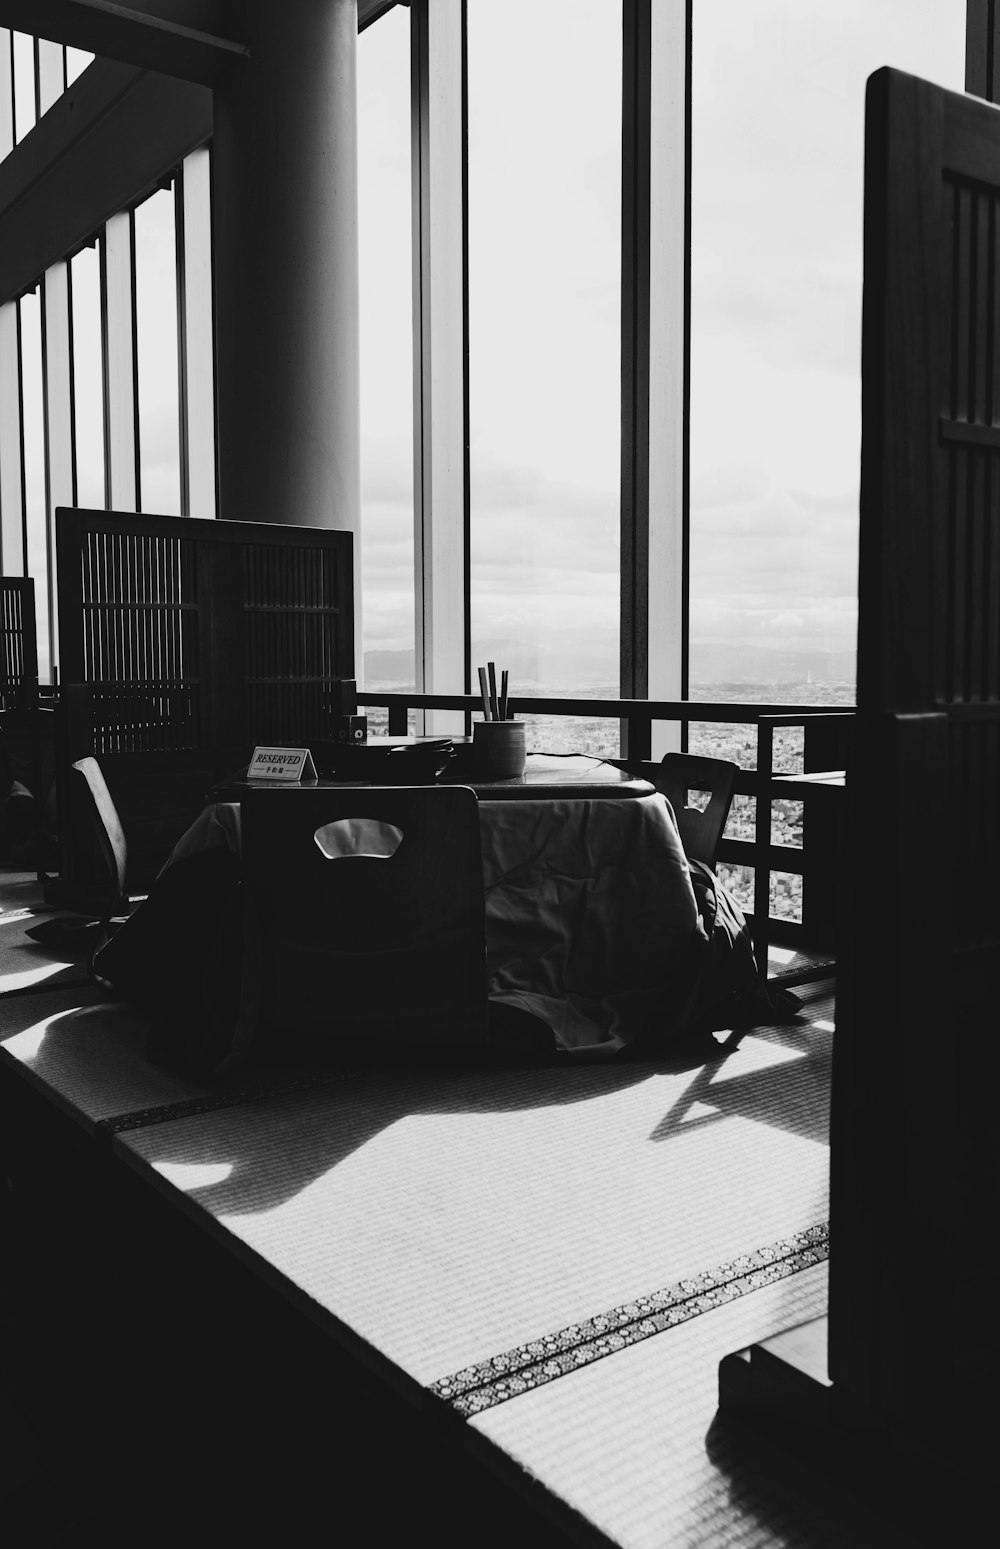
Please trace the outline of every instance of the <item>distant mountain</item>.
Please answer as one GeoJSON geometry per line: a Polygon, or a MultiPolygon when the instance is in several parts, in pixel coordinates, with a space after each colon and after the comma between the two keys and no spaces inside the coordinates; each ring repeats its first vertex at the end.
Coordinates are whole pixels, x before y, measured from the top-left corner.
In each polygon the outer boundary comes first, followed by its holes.
{"type": "MultiPolygon", "coordinates": [[[[730,645],[714,642],[692,645],[691,689],[707,685],[830,682],[854,681],[856,651],[779,651],[763,647],[730,645]]],[[[602,696],[616,697],[617,691],[617,662],[605,652],[582,649],[532,651],[503,640],[478,641],[473,650],[473,669],[493,659],[499,671],[505,666],[523,691],[552,695],[573,693],[568,684],[588,684],[591,695],[598,690],[602,696]]],[[[412,650],[373,650],[365,652],[365,683],[370,689],[383,685],[414,685],[414,654],[412,650]]]]}
{"type": "MultiPolygon", "coordinates": [[[[565,685],[575,683],[605,684],[617,681],[617,661],[611,652],[594,650],[592,645],[574,640],[562,648],[545,648],[540,652],[505,639],[487,639],[474,642],[472,650],[473,683],[478,666],[493,660],[499,673],[505,667],[524,692],[545,693],[569,692],[565,685]]],[[[365,653],[365,682],[370,688],[383,683],[412,684],[414,680],[414,652],[407,650],[372,650],[365,653]]]]}
{"type": "Polygon", "coordinates": [[[856,652],[852,650],[830,651],[776,650],[748,645],[738,646],[715,642],[691,644],[690,682],[692,686],[733,682],[772,683],[804,683],[810,680],[832,682],[853,680],[856,668],[856,652]]]}
{"type": "Polygon", "coordinates": [[[414,650],[371,650],[364,653],[365,684],[369,687],[392,684],[413,686],[415,678],[414,650]]]}

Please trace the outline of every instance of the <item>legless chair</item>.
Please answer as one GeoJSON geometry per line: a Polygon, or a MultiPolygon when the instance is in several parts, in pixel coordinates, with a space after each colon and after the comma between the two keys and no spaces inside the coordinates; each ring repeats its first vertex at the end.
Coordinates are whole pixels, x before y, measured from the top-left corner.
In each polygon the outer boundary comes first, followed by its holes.
{"type": "Polygon", "coordinates": [[[375,1045],[398,1052],[485,1046],[487,1002],[484,899],[477,799],[468,787],[371,787],[250,790],[241,801],[243,874],[246,900],[243,994],[239,1056],[252,1050],[282,1057],[315,1056],[334,1051],[363,1054],[375,1045]]]}
{"type": "Polygon", "coordinates": [[[43,944],[86,950],[92,954],[105,944],[123,918],[130,913],[132,905],[125,890],[127,862],[127,842],[117,811],[98,761],[91,756],[71,764],[66,817],[73,827],[73,844],[85,882],[72,913],[84,917],[48,919],[28,929],[26,934],[43,944]]]}
{"type": "Polygon", "coordinates": [[[129,914],[130,904],[126,893],[127,847],[126,838],[112,797],[97,759],[88,756],[71,765],[72,782],[71,813],[73,822],[80,825],[80,837],[89,854],[93,910],[99,917],[106,933],[113,918],[129,914]]]}
{"type": "Polygon", "coordinates": [[[668,753],[659,763],[647,761],[627,761],[628,773],[648,779],[671,802],[684,850],[689,860],[698,860],[714,869],[719,845],[730,810],[738,767],[730,761],[684,753],[668,753]],[[691,791],[709,792],[709,801],[704,810],[688,804],[691,791]]]}

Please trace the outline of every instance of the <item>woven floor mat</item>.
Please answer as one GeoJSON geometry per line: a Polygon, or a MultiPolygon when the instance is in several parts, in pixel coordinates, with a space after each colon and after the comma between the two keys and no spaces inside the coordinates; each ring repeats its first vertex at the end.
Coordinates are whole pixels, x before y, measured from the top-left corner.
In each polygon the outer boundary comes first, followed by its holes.
{"type": "Polygon", "coordinates": [[[88,1130],[107,1118],[131,1111],[203,1096],[206,1089],[151,1065],[144,1057],[146,1026],[143,1016],[125,1004],[109,1003],[94,985],[81,989],[58,986],[0,998],[0,1058],[17,1068],[31,1083],[88,1130]]]}
{"type": "Polygon", "coordinates": [[[26,933],[29,927],[59,918],[59,914],[45,907],[42,898],[42,888],[35,877],[6,874],[0,880],[0,997],[59,984],[83,984],[88,982],[86,947],[77,951],[62,946],[44,945],[31,939],[26,933]]]}
{"type": "Polygon", "coordinates": [[[432,1383],[431,1390],[466,1418],[507,1401],[662,1333],[744,1296],[824,1262],[829,1256],[829,1230],[825,1222],[687,1278],[563,1328],[432,1383]]]}
{"type": "Polygon", "coordinates": [[[200,1114],[114,1136],[115,1148],[187,1196],[190,1203],[423,1384],[822,1222],[828,1215],[827,1117],[830,1046],[829,998],[811,995],[796,1023],[746,1034],[727,1059],[675,1073],[636,1066],[371,1076],[200,1114]]]}
{"type": "Polygon", "coordinates": [[[638,1345],[474,1417],[468,1424],[569,1503],[622,1549],[854,1549],[890,1549],[907,1542],[885,1523],[821,1489],[809,1490],[748,1456],[745,1442],[717,1417],[718,1365],[722,1357],[781,1330],[825,1314],[827,1269],[821,1264],[638,1345]]]}

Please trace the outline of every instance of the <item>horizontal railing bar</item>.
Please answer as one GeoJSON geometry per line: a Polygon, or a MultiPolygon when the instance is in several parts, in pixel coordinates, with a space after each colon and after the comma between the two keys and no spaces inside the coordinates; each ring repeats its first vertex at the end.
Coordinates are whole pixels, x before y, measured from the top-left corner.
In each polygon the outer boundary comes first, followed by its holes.
{"type": "Polygon", "coordinates": [[[171,612],[188,611],[196,611],[199,604],[193,601],[113,597],[85,598],[81,600],[80,606],[84,612],[104,610],[112,610],[120,612],[128,610],[140,610],[145,613],[154,610],[171,612]]]}
{"type": "MultiPolygon", "coordinates": [[[[850,716],[856,714],[855,706],[781,706],[710,701],[669,701],[610,699],[542,698],[523,697],[509,700],[509,708],[522,714],[587,715],[627,720],[728,722],[752,725],[771,715],[787,716],[791,725],[818,715],[850,716]]],[[[476,695],[427,694],[414,692],[358,690],[358,705],[399,706],[415,709],[447,709],[477,712],[482,710],[482,698],[476,695]]]]}
{"type": "MultiPolygon", "coordinates": [[[[788,872],[805,875],[809,865],[804,848],[779,845],[772,845],[766,852],[766,863],[770,871],[788,872]]],[[[757,862],[758,850],[755,841],[730,838],[722,838],[719,842],[717,857],[720,862],[746,866],[751,870],[757,862]]]]}

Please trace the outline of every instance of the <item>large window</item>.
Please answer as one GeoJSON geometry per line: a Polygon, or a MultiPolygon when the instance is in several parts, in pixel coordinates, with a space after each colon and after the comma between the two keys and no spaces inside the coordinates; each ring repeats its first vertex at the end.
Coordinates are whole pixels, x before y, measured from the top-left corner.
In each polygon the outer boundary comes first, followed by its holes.
{"type": "MultiPolygon", "coordinates": [[[[473,666],[490,658],[510,669],[512,694],[615,695],[618,687],[619,616],[621,120],[622,10],[619,0],[478,0],[468,7],[469,392],[470,396],[471,624],[473,666]]],[[[536,728],[535,744],[551,746],[562,728],[536,728]]]]}
{"type": "Polygon", "coordinates": [[[853,701],[857,594],[864,107],[866,77],[886,63],[961,91],[964,77],[965,4],[944,0],[696,0],[693,16],[690,677],[692,697],[786,702],[853,701]]]}
{"type": "Polygon", "coordinates": [[[361,33],[358,44],[360,318],[363,642],[366,687],[406,688],[414,686],[414,562],[410,39],[409,11],[399,6],[361,33]]]}

